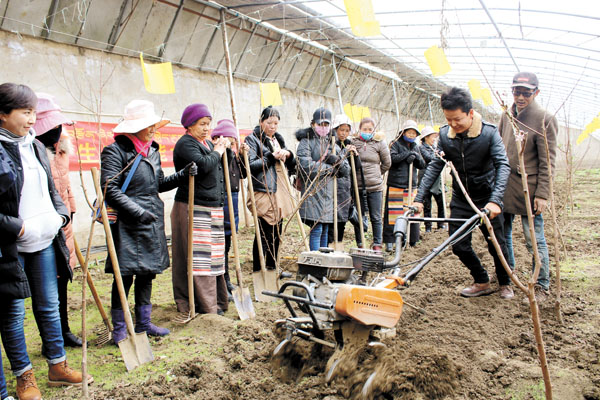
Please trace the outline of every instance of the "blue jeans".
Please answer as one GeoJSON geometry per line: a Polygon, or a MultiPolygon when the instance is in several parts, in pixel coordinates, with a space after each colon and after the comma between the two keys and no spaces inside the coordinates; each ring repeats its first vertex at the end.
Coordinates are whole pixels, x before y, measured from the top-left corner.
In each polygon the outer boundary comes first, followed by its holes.
{"type": "MultiPolygon", "coordinates": [[[[534,215],[534,227],[539,256],[541,265],[537,283],[547,291],[550,285],[549,274],[549,254],[544,232],[544,223],[542,215],[534,215]]],[[[514,269],[515,260],[514,255],[512,235],[512,227],[515,214],[504,213],[504,228],[508,254],[508,262],[512,269],[514,269]]],[[[526,246],[530,254],[533,254],[532,240],[529,228],[529,222],[526,216],[521,216],[522,226],[526,242],[526,246]]],[[[535,262],[533,258],[532,265],[532,273],[535,269],[535,262]]]]}
{"type": "Polygon", "coordinates": [[[328,247],[328,236],[329,224],[325,223],[316,223],[312,228],[310,232],[309,242],[309,246],[311,251],[317,251],[321,247],[328,247]]]}
{"type": "MultiPolygon", "coordinates": [[[[0,305],[0,326],[3,345],[12,370],[15,375],[19,376],[28,370],[32,369],[32,365],[28,356],[23,326],[25,315],[24,299],[11,299],[9,300],[3,300],[0,305]]],[[[0,384],[5,383],[3,375],[0,384]]]]}
{"type": "Polygon", "coordinates": [[[6,382],[2,363],[2,359],[1,350],[0,353],[0,398],[3,399],[7,397],[8,397],[8,392],[6,386],[6,382]]]}
{"type": "Polygon", "coordinates": [[[373,245],[377,245],[381,246],[383,241],[383,225],[381,212],[382,210],[382,190],[377,192],[371,192],[367,193],[367,202],[369,211],[373,234],[373,245]]]}
{"type": "Polygon", "coordinates": [[[57,274],[55,251],[52,244],[45,249],[34,253],[19,253],[19,259],[26,273],[31,291],[33,312],[42,341],[42,354],[50,364],[57,364],[67,359],[63,341],[59,308],[57,274]]]}

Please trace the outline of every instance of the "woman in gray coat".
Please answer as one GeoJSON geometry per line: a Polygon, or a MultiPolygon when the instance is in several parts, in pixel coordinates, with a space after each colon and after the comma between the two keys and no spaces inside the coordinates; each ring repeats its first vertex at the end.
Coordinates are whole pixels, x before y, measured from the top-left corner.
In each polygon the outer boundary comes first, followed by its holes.
{"type": "Polygon", "coordinates": [[[311,252],[317,250],[321,247],[327,247],[328,231],[329,226],[333,221],[333,175],[349,176],[349,167],[340,148],[336,144],[335,155],[332,150],[331,121],[331,112],[324,108],[319,108],[314,112],[310,127],[296,132],[296,137],[300,142],[297,149],[298,172],[301,184],[302,202],[300,210],[300,215],[305,223],[311,227],[309,243],[311,252]]]}

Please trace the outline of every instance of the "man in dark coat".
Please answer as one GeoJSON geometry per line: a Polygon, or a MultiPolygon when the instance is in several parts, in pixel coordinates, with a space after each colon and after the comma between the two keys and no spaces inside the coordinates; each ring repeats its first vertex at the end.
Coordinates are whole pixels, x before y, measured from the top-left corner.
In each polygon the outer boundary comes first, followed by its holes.
{"type": "MultiPolygon", "coordinates": [[[[488,210],[497,240],[505,258],[507,257],[504,237],[502,211],[502,200],[510,171],[504,145],[496,127],[482,120],[481,115],[473,110],[471,96],[464,89],[452,88],[441,96],[441,105],[448,124],[440,129],[440,138],[437,150],[444,153],[444,157],[454,164],[462,183],[471,199],[478,208],[488,210]]],[[[452,250],[469,269],[474,281],[473,285],[462,290],[460,294],[466,297],[475,297],[489,294],[493,292],[487,272],[471,246],[471,234],[469,234],[453,245],[452,250]]],[[[437,158],[430,163],[420,184],[414,205],[422,212],[424,197],[429,194],[431,188],[444,166],[444,160],[437,158]]],[[[500,287],[500,297],[506,299],[514,297],[508,274],[504,269],[493,245],[489,240],[486,227],[482,225],[481,229],[488,244],[488,249],[494,260],[496,273],[500,287]]],[[[454,177],[453,177],[453,194],[450,206],[452,218],[468,218],[475,215],[454,177]]],[[[449,232],[451,236],[460,227],[460,223],[449,223],[449,232]]]]}
{"type": "MultiPolygon", "coordinates": [[[[521,72],[514,75],[512,87],[514,102],[509,110],[519,130],[525,132],[527,138],[522,143],[524,161],[534,222],[535,235],[541,266],[535,289],[536,300],[540,303],[547,299],[549,285],[549,255],[544,233],[544,223],[542,215],[546,208],[550,193],[551,166],[553,171],[556,152],[556,138],[558,126],[556,118],[541,107],[535,100],[539,92],[537,75],[529,72],[521,72]],[[546,152],[546,135],[549,153],[546,152]]],[[[513,269],[515,265],[512,236],[512,225],[515,215],[520,215],[527,248],[532,255],[533,250],[521,177],[517,147],[513,127],[508,115],[504,114],[500,122],[499,131],[505,145],[510,166],[510,173],[504,198],[504,227],[508,253],[508,263],[513,269]]]]}

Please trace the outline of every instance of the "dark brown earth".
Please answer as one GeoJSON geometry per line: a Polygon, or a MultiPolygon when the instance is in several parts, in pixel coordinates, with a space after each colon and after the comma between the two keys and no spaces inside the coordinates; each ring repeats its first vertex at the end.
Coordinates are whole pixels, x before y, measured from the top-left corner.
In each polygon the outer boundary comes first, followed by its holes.
{"type": "MultiPolygon", "coordinates": [[[[406,301],[427,311],[424,316],[406,305],[396,329],[396,337],[384,339],[385,349],[364,348],[357,356],[357,362],[331,384],[324,384],[324,370],[331,351],[301,340],[289,348],[284,359],[272,360],[271,353],[281,339],[281,333],[272,332],[275,320],[286,317],[288,313],[282,303],[255,303],[257,318],[240,322],[233,306],[226,316],[206,315],[196,318],[184,329],[171,323],[172,335],[153,344],[156,353],[167,340],[184,343],[181,363],[168,371],[149,375],[142,384],[129,384],[126,375],[118,377],[116,386],[106,391],[99,386],[91,388],[94,399],[332,399],[355,398],[372,370],[379,370],[371,398],[383,399],[544,399],[543,384],[528,305],[522,303],[523,296],[520,292],[510,301],[500,299],[497,293],[481,298],[465,299],[458,295],[459,290],[471,282],[467,269],[447,250],[423,271],[410,288],[402,289],[401,294],[406,301]]],[[[574,214],[560,220],[569,259],[584,260],[563,269],[562,309],[564,324],[559,324],[555,315],[553,298],[540,308],[544,339],[555,399],[600,399],[600,240],[595,233],[600,216],[600,206],[593,206],[582,215],[574,214]]],[[[404,255],[405,261],[420,258],[445,239],[446,231],[434,231],[404,255]]],[[[517,222],[515,232],[518,276],[524,282],[528,279],[531,259],[521,241],[522,233],[517,222]]],[[[490,270],[491,261],[480,233],[475,232],[474,241],[478,253],[490,270]]],[[[167,325],[175,310],[166,307],[154,314],[157,320],[167,325]]],[[[289,238],[284,254],[293,256],[292,246],[299,246],[298,238],[289,238]]],[[[248,276],[251,267],[247,262],[243,268],[248,276]]],[[[551,237],[551,224],[547,221],[547,236],[551,237]]],[[[553,274],[552,290],[555,295],[556,282],[553,274]]],[[[293,269],[293,262],[286,260],[287,268],[293,269]]],[[[252,232],[244,232],[249,241],[252,232]]],[[[597,183],[592,183],[593,190],[597,190],[597,183]]]]}

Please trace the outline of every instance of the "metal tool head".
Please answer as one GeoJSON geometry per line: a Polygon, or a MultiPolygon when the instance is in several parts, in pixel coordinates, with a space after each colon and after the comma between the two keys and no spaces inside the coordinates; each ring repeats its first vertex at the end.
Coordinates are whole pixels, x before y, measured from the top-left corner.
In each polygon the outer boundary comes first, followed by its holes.
{"type": "Polygon", "coordinates": [[[244,320],[252,318],[255,318],[256,314],[253,305],[249,289],[245,287],[244,288],[236,287],[232,292],[233,299],[239,316],[240,320],[244,320]]]}
{"type": "Polygon", "coordinates": [[[173,319],[173,322],[180,324],[185,324],[189,322],[197,316],[200,314],[196,313],[195,312],[193,316],[191,311],[187,311],[189,312],[181,312],[176,315],[173,319]]]}
{"type": "Polygon", "coordinates": [[[126,338],[118,343],[125,365],[128,371],[130,371],[143,364],[154,360],[154,358],[146,333],[142,332],[126,338]]]}
{"type": "Polygon", "coordinates": [[[264,290],[278,292],[277,280],[278,278],[276,270],[272,269],[272,270],[267,269],[263,271],[259,271],[253,272],[252,277],[253,275],[254,292],[256,301],[263,302],[269,302],[276,301],[277,298],[269,296],[264,295],[263,292],[264,290]]]}
{"type": "Polygon", "coordinates": [[[95,345],[99,347],[111,342],[111,341],[113,337],[112,332],[105,326],[100,328],[99,328],[97,332],[98,334],[97,339],[96,337],[95,345]]]}

